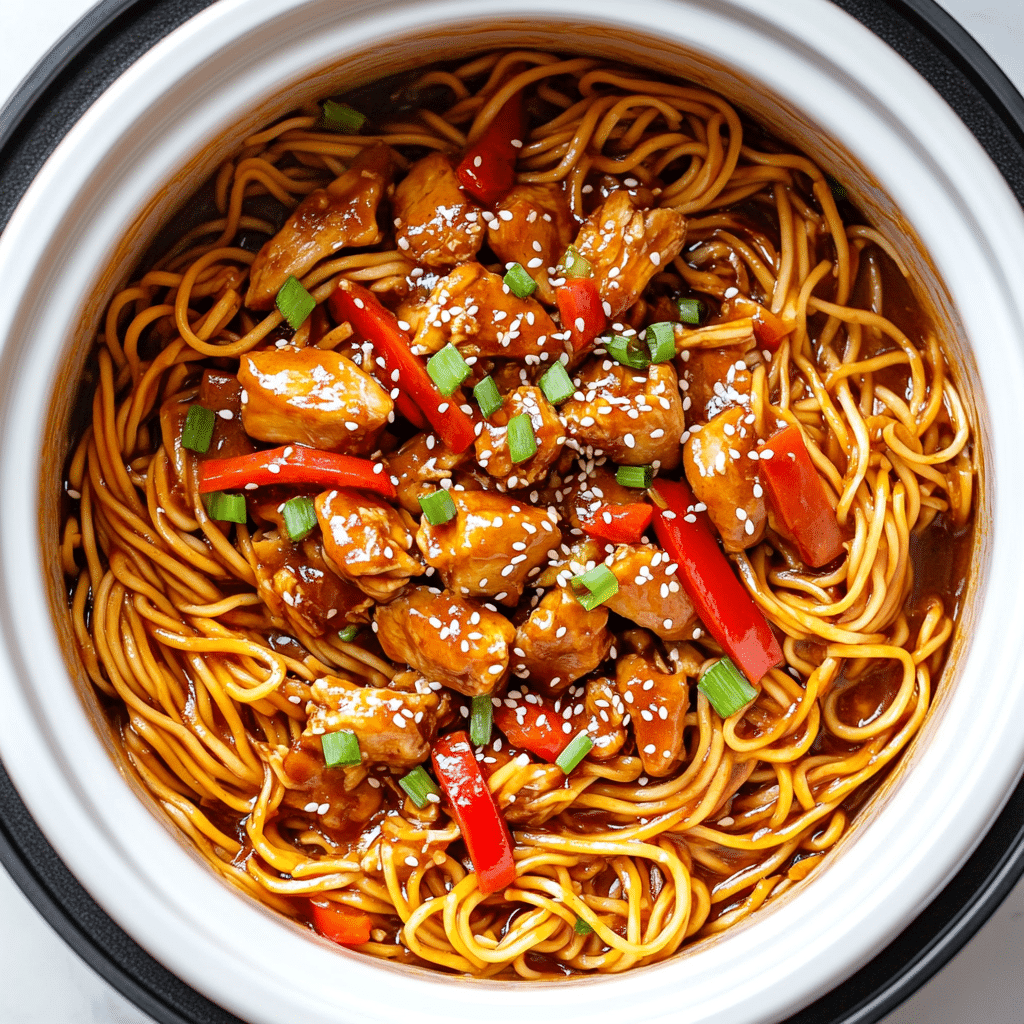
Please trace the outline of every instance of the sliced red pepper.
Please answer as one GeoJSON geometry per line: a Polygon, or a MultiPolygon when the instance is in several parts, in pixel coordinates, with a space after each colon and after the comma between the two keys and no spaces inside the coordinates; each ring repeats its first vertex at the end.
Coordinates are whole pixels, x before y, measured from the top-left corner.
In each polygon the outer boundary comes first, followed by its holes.
{"type": "Polygon", "coordinates": [[[759,475],[764,483],[768,499],[788,536],[792,539],[805,563],[816,568],[826,565],[842,553],[842,537],[834,508],[829,501],[820,477],[810,457],[799,429],[791,424],[770,437],[761,453],[772,452],[772,457],[759,462],[759,475]]]}
{"type": "Polygon", "coordinates": [[[312,919],[317,931],[326,938],[343,945],[360,945],[370,941],[371,925],[371,917],[367,914],[330,901],[309,899],[312,919]]]}
{"type": "Polygon", "coordinates": [[[199,466],[199,489],[201,494],[217,491],[233,491],[249,489],[248,485],[264,486],[277,484],[290,485],[312,485],[324,487],[347,487],[373,491],[391,499],[397,498],[397,492],[383,463],[295,444],[229,458],[204,460],[199,466]]]}
{"type": "Polygon", "coordinates": [[[400,392],[398,402],[399,411],[417,426],[421,425],[402,402],[405,398],[422,414],[450,451],[459,454],[468,449],[475,441],[474,421],[460,408],[464,398],[459,390],[449,396],[442,395],[427,372],[424,362],[412,352],[407,334],[402,331],[394,314],[383,306],[371,292],[357,284],[343,280],[328,300],[331,311],[337,321],[347,321],[365,338],[371,342],[384,363],[388,389],[398,386],[400,392]]]}
{"type": "Polygon", "coordinates": [[[644,532],[650,524],[654,513],[653,507],[647,503],[617,504],[606,503],[600,506],[595,510],[579,517],[584,530],[591,536],[615,543],[640,543],[644,532]]]}
{"type": "Polygon", "coordinates": [[[477,200],[488,205],[496,203],[510,191],[515,181],[515,167],[519,149],[525,139],[526,127],[521,92],[516,92],[500,109],[478,140],[469,146],[456,171],[460,186],[477,200]]]}
{"type": "Polygon", "coordinates": [[[515,709],[503,705],[493,709],[493,721],[506,737],[512,746],[526,750],[553,764],[573,738],[571,734],[565,734],[562,729],[563,720],[546,701],[539,704],[521,703],[515,709]]]}
{"type": "Polygon", "coordinates": [[[700,619],[737,666],[752,683],[757,683],[769,669],[781,664],[783,657],[780,646],[764,616],[740,581],[717,543],[705,512],[695,512],[696,500],[685,483],[659,479],[651,491],[665,506],[655,508],[653,521],[656,534],[662,546],[679,568],[680,581],[693,602],[700,619]]]}
{"type": "Polygon", "coordinates": [[[479,889],[484,893],[496,892],[512,884],[516,875],[511,838],[506,822],[499,811],[482,775],[466,731],[457,731],[440,737],[433,745],[432,760],[437,778],[459,826],[475,870],[479,889]]]}
{"type": "Polygon", "coordinates": [[[600,294],[593,280],[589,278],[575,278],[568,280],[556,290],[556,299],[564,331],[568,329],[573,350],[578,352],[588,347],[607,325],[607,319],[600,294]]]}

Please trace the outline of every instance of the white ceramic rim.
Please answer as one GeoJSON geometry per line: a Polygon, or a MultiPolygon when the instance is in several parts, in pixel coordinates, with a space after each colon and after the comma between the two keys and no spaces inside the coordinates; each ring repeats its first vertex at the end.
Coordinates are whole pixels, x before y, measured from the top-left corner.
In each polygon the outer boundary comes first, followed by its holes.
{"type": "Polygon", "coordinates": [[[0,277],[11,300],[0,307],[0,522],[25,525],[44,515],[36,466],[46,439],[55,367],[120,235],[191,151],[195,140],[215,137],[233,115],[338,55],[444,22],[521,17],[629,27],[689,45],[757,77],[856,153],[913,226],[934,260],[969,339],[987,404],[980,411],[991,509],[982,570],[987,598],[975,617],[972,643],[942,716],[873,820],[805,891],[755,923],[656,968],[617,977],[561,984],[482,983],[393,968],[316,941],[222,885],[125,784],[68,676],[50,615],[38,538],[8,526],[0,540],[2,650],[0,744],[6,768],[47,839],[102,908],[159,961],[214,1001],[254,1024],[302,1018],[326,1022],[491,1020],[625,1024],[632,1021],[769,1022],[784,1018],[846,977],[892,939],[963,863],[1011,791],[1024,760],[1024,670],[1020,668],[1024,613],[1016,524],[1024,483],[1017,438],[1024,436],[1024,304],[1010,274],[1024,248],[1024,218],[1009,189],[980,146],[932,88],[869,31],[824,0],[791,0],[768,11],[760,1],[589,0],[583,13],[575,0],[444,0],[435,3],[313,0],[221,0],[154,47],[97,101],[41,170],[0,240],[0,277]]]}

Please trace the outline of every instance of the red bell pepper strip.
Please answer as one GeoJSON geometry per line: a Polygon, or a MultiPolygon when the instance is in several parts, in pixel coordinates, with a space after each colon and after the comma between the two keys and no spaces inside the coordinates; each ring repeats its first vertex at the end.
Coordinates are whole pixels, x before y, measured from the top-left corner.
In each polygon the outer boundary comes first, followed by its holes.
{"type": "Polygon", "coordinates": [[[332,901],[310,899],[309,903],[313,922],[318,932],[325,937],[343,945],[360,945],[370,941],[371,925],[371,917],[367,914],[344,906],[332,901]]]}
{"type": "Polygon", "coordinates": [[[432,760],[437,778],[459,826],[475,870],[479,889],[484,893],[496,892],[512,884],[516,876],[511,837],[506,823],[499,811],[482,775],[466,731],[457,731],[440,737],[433,745],[432,760]]]}
{"type": "Polygon", "coordinates": [[[805,563],[816,568],[826,565],[842,553],[842,537],[834,508],[829,501],[820,477],[811,460],[799,429],[791,424],[770,437],[761,452],[762,457],[771,452],[771,457],[760,462],[759,475],[764,483],[768,499],[788,536],[792,539],[805,563]]]}
{"type": "Polygon", "coordinates": [[[201,494],[217,491],[232,491],[253,489],[248,485],[263,486],[279,484],[354,488],[373,491],[389,499],[397,498],[397,492],[383,463],[295,444],[229,458],[203,460],[199,468],[199,489],[201,494]]]}
{"type": "Polygon", "coordinates": [[[698,503],[685,483],[659,479],[650,491],[657,505],[653,519],[655,532],[662,546],[679,568],[680,581],[693,602],[700,619],[736,665],[752,683],[757,683],[767,671],[783,661],[782,651],[766,619],[738,578],[717,543],[706,513],[693,511],[698,503]]]}
{"type": "Polygon", "coordinates": [[[644,532],[650,524],[654,513],[653,507],[647,503],[617,504],[607,503],[579,517],[584,530],[591,536],[615,543],[639,544],[644,532]]]}
{"type": "MultiPolygon", "coordinates": [[[[411,351],[408,336],[402,331],[394,314],[383,306],[371,292],[355,283],[343,280],[328,300],[331,311],[337,321],[347,321],[366,339],[371,342],[385,364],[385,375],[390,388],[397,386],[400,391],[399,400],[404,396],[422,413],[444,443],[453,452],[459,454],[467,450],[475,441],[474,421],[460,408],[463,401],[461,391],[457,390],[450,396],[443,396],[427,372],[424,362],[411,351]],[[397,381],[393,378],[397,370],[397,381]]],[[[417,426],[416,419],[404,413],[417,426]]]]}
{"type": "Polygon", "coordinates": [[[554,763],[573,738],[573,734],[565,734],[562,729],[563,719],[545,701],[540,704],[522,703],[515,708],[510,708],[504,705],[493,710],[493,722],[504,734],[512,746],[527,750],[550,763],[554,763]]]}
{"type": "Polygon", "coordinates": [[[588,347],[605,328],[607,320],[601,297],[593,280],[589,278],[576,278],[567,280],[556,291],[556,299],[564,331],[568,329],[573,350],[578,352],[588,347]]]}
{"type": "Polygon", "coordinates": [[[500,109],[478,140],[469,146],[456,171],[460,186],[474,198],[487,205],[492,205],[502,199],[512,188],[515,178],[515,167],[519,149],[525,139],[526,127],[521,92],[516,92],[500,109]]]}

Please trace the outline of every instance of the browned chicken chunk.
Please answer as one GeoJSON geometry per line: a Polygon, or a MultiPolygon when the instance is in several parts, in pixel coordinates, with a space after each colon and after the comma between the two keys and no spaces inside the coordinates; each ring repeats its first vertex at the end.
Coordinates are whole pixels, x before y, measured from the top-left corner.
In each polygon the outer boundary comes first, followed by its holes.
{"type": "Polygon", "coordinates": [[[363,149],[345,172],[325,188],[313,191],[302,201],[282,228],[263,246],[252,265],[246,305],[254,309],[268,309],[273,306],[276,295],[289,276],[301,277],[320,260],[347,246],[375,245],[381,238],[376,216],[379,203],[391,182],[393,171],[393,153],[387,145],[377,144],[363,149]]]}
{"type": "Polygon", "coordinates": [[[416,162],[395,189],[392,206],[398,247],[416,262],[430,266],[448,267],[474,259],[483,241],[485,225],[479,207],[460,189],[453,165],[446,155],[435,152],[416,162]]]}
{"type": "Polygon", "coordinates": [[[602,452],[616,463],[624,465],[654,464],[664,470],[676,467],[680,459],[680,439],[684,429],[684,416],[675,369],[670,362],[653,364],[645,371],[636,370],[606,358],[594,357],[581,370],[579,391],[560,408],[568,431],[578,444],[602,452]]]}
{"type": "Polygon", "coordinates": [[[243,427],[241,419],[241,386],[236,376],[214,370],[206,370],[201,381],[198,399],[200,405],[215,412],[216,416],[210,445],[204,456],[210,458],[225,458],[251,454],[255,448],[243,427]]]}
{"type": "Polygon", "coordinates": [[[693,605],[682,587],[676,574],[676,568],[667,554],[652,544],[633,545],[623,544],[616,548],[608,564],[619,583],[619,591],[605,602],[609,609],[647,629],[666,640],[679,640],[692,638],[696,622],[693,605]]]}
{"type": "Polygon", "coordinates": [[[638,655],[630,654],[621,657],[616,666],[617,688],[630,715],[639,756],[648,775],[662,777],[670,774],[682,751],[686,713],[689,707],[689,676],[681,670],[671,674],[660,671],[651,661],[638,655]]]}
{"type": "Polygon", "coordinates": [[[725,550],[735,552],[760,543],[768,521],[762,487],[758,479],[758,464],[749,454],[757,450],[752,415],[741,406],[731,406],[698,429],[692,430],[684,446],[684,466],[686,477],[698,501],[706,505],[708,515],[721,536],[725,550]]]}
{"type": "Polygon", "coordinates": [[[387,602],[407,583],[410,577],[421,573],[423,568],[418,559],[409,553],[413,545],[413,534],[398,511],[381,498],[351,489],[339,489],[319,494],[315,500],[316,515],[322,531],[325,556],[337,573],[357,586],[377,602],[387,602]]]}
{"type": "Polygon", "coordinates": [[[642,489],[624,487],[617,482],[614,466],[606,462],[589,473],[583,471],[565,481],[562,490],[562,499],[560,507],[574,528],[582,528],[581,517],[595,511],[603,504],[630,504],[642,501],[645,493],[642,489]]]}
{"type": "Polygon", "coordinates": [[[252,438],[276,444],[296,443],[352,454],[367,454],[376,447],[377,438],[392,411],[393,402],[377,383],[350,360],[332,351],[287,348],[251,352],[241,357],[238,378],[242,388],[242,421],[246,431],[252,438]]]}
{"type": "Polygon", "coordinates": [[[704,423],[731,406],[739,405],[750,411],[751,374],[745,362],[735,349],[691,349],[680,356],[681,388],[690,423],[704,423]]]}
{"type": "Polygon", "coordinates": [[[573,735],[584,728],[594,745],[587,757],[597,761],[603,761],[619,753],[624,745],[629,731],[623,723],[627,708],[624,704],[614,681],[608,677],[600,676],[587,681],[584,693],[582,711],[578,702],[574,706],[571,720],[573,735]]]}
{"type": "Polygon", "coordinates": [[[453,454],[433,433],[423,432],[410,439],[399,451],[386,457],[387,471],[397,489],[399,503],[410,513],[420,515],[419,499],[434,491],[441,480],[450,480],[455,469],[467,460],[467,456],[453,454]]]}
{"type": "Polygon", "coordinates": [[[553,336],[559,329],[541,305],[532,298],[520,299],[508,291],[501,276],[490,272],[477,263],[465,263],[438,282],[433,291],[421,326],[414,339],[415,352],[435,352],[451,341],[465,357],[477,356],[522,359],[535,356],[538,361],[554,360],[563,349],[562,342],[553,336]]]}
{"type": "Polygon", "coordinates": [[[428,680],[438,682],[469,697],[490,692],[503,682],[508,671],[510,645],[515,635],[515,628],[503,615],[491,611],[475,600],[421,586],[408,589],[393,602],[376,610],[375,628],[381,647],[389,658],[417,669],[428,680]]]}
{"type": "Polygon", "coordinates": [[[593,269],[595,282],[602,298],[610,308],[610,316],[615,317],[635,303],[659,268],[666,267],[681,251],[686,235],[686,221],[683,215],[669,209],[637,210],[627,191],[613,192],[606,201],[592,213],[579,232],[575,245],[582,256],[589,261],[593,269]]]}
{"type": "Polygon", "coordinates": [[[495,492],[451,490],[450,494],[456,507],[456,516],[449,522],[435,526],[423,515],[416,540],[426,562],[436,568],[448,589],[464,596],[489,596],[510,606],[516,605],[531,574],[540,575],[533,570],[546,563],[549,551],[561,542],[561,534],[546,511],[495,492]]]}
{"type": "Polygon", "coordinates": [[[565,441],[565,433],[556,411],[539,388],[524,385],[506,396],[504,404],[489,420],[484,421],[483,430],[474,444],[478,463],[491,476],[501,481],[510,489],[524,488],[544,478],[559,455],[565,441]],[[519,415],[529,415],[536,443],[536,452],[531,457],[513,464],[507,440],[507,425],[510,419],[519,415]]]}

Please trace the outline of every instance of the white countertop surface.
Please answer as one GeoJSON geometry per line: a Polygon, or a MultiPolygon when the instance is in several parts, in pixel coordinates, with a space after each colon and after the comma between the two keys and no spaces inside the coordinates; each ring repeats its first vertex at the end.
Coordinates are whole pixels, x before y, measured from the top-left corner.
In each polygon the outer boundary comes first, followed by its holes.
{"type": "MultiPolygon", "coordinates": [[[[153,1024],[152,1020],[122,997],[80,960],[49,927],[0,868],[0,1024],[153,1024]]],[[[950,964],[902,1006],[886,1017],[882,1024],[1020,1024],[1024,1019],[1024,880],[980,932],[950,964]]],[[[91,0],[0,0],[0,106],[50,46],[93,4],[91,0]]],[[[988,51],[1023,92],[1024,88],[1024,0],[939,0],[988,51]]]]}

